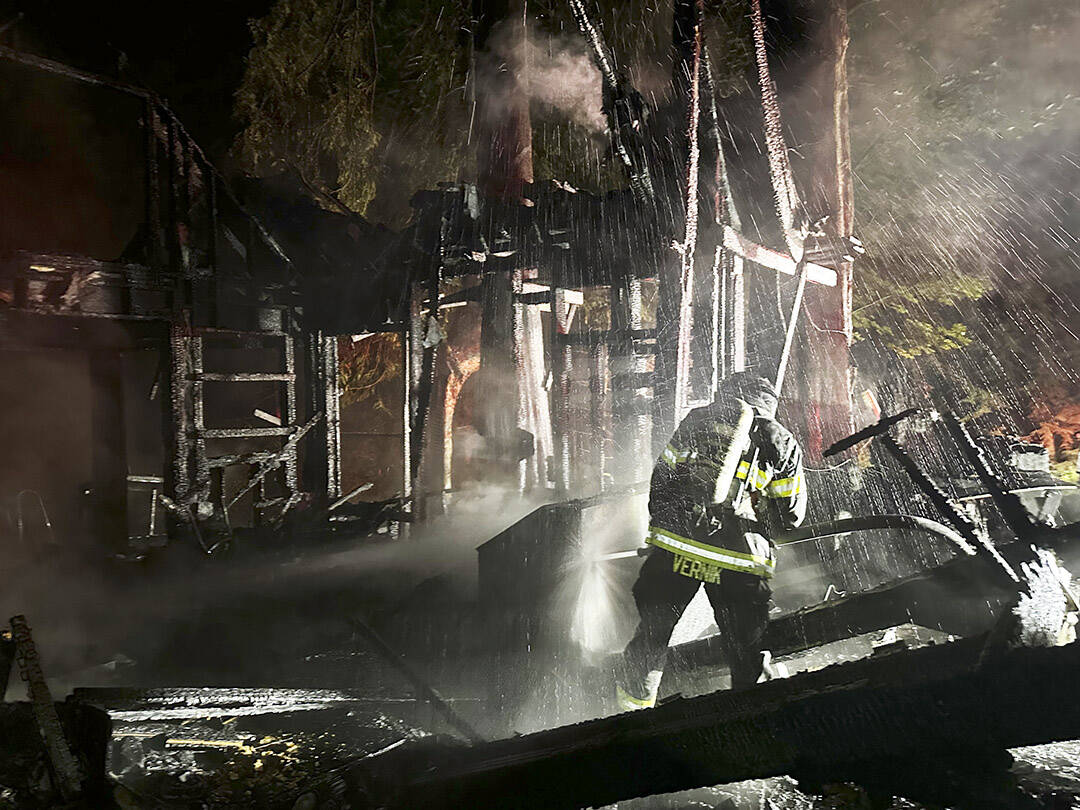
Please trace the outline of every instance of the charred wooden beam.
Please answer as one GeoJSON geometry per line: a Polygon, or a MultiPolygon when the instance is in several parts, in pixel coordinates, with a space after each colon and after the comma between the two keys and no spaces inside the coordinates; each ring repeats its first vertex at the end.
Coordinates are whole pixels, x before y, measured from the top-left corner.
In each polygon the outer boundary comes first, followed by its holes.
{"type": "MultiPolygon", "coordinates": [[[[865,591],[851,594],[802,609],[770,621],[762,644],[777,656],[785,655],[907,622],[957,635],[972,636],[988,631],[1004,609],[1015,603],[1018,585],[1002,576],[1000,565],[987,555],[960,556],[927,571],[865,591]]],[[[674,647],[671,661],[675,666],[687,669],[715,665],[724,658],[714,637],[674,647]]],[[[1024,542],[1000,546],[1000,553],[1011,566],[1017,567],[1029,559],[1030,549],[1024,542]]],[[[1070,537],[1059,536],[1058,551],[1080,540],[1080,532],[1070,537]]]]}
{"type": "Polygon", "coordinates": [[[0,46],[0,57],[40,70],[93,86],[103,87],[134,96],[138,98],[152,99],[153,95],[150,91],[71,67],[67,65],[47,59],[22,51],[4,46],[0,46]]]}
{"type": "Polygon", "coordinates": [[[567,290],[563,288],[565,271],[564,262],[556,259],[551,268],[551,282],[547,291],[548,300],[552,314],[551,327],[548,331],[548,341],[547,352],[550,358],[552,381],[550,396],[550,408],[553,448],[551,472],[556,498],[565,498],[570,488],[571,472],[570,427],[570,381],[573,368],[573,351],[559,338],[569,331],[573,310],[567,299],[567,290]]]}
{"type": "MultiPolygon", "coordinates": [[[[786,275],[796,276],[798,272],[798,262],[788,255],[753,242],[730,226],[725,226],[723,236],[724,247],[739,257],[786,275]]],[[[829,287],[837,285],[837,272],[831,268],[807,261],[805,267],[808,282],[829,287]]]]}
{"type": "Polygon", "coordinates": [[[55,784],[44,783],[42,777],[49,767],[49,755],[38,728],[33,704],[26,702],[0,703],[0,782],[7,790],[7,797],[19,807],[114,807],[111,794],[112,784],[106,779],[106,763],[111,737],[111,725],[108,715],[101,709],[65,700],[51,705],[85,768],[85,775],[79,784],[78,798],[73,803],[65,802],[55,784]]]}
{"type": "Polygon", "coordinates": [[[765,141],[777,215],[784,232],[785,240],[792,258],[797,261],[802,258],[806,214],[795,183],[783,130],[780,107],[775,85],[771,77],[765,39],[765,29],[759,0],[751,0],[751,14],[756,61],[763,112],[765,141]]]}
{"type": "Polygon", "coordinates": [[[1006,524],[1019,539],[1029,542],[1039,542],[1041,533],[1052,527],[1034,522],[1018,495],[1009,491],[1003,481],[990,469],[983,451],[975,442],[966,425],[950,412],[946,411],[942,415],[942,419],[950,435],[963,455],[975,470],[980,481],[986,489],[1006,524]]]}
{"type": "Polygon", "coordinates": [[[474,728],[457,713],[447,702],[410,664],[364,621],[354,618],[349,621],[350,626],[365,639],[372,648],[410,683],[420,696],[431,703],[453,728],[471,742],[477,743],[483,739],[474,728]]]}
{"type": "MultiPolygon", "coordinates": [[[[413,481],[411,464],[412,452],[412,415],[415,385],[412,370],[415,364],[415,348],[411,326],[416,319],[414,315],[414,297],[409,294],[405,310],[406,317],[402,323],[398,333],[401,356],[401,384],[402,408],[400,417],[401,433],[400,457],[402,466],[401,471],[400,487],[402,504],[408,504],[408,510],[412,511],[413,481]]],[[[397,529],[398,538],[405,539],[409,536],[411,519],[398,522],[397,529]]]]}
{"type": "Polygon", "coordinates": [[[16,648],[15,642],[11,633],[9,630],[0,630],[0,704],[4,699],[9,681],[11,671],[15,660],[16,648]]]}
{"type": "Polygon", "coordinates": [[[821,60],[819,68],[808,81],[814,95],[831,114],[820,116],[814,131],[803,178],[806,204],[812,219],[825,216],[821,236],[808,240],[806,256],[834,268],[836,283],[828,288],[815,287],[807,291],[806,304],[808,316],[817,328],[806,331],[799,365],[813,363],[815,371],[800,385],[800,394],[806,404],[801,408],[807,440],[803,449],[809,459],[819,460],[821,447],[854,430],[852,391],[854,378],[850,350],[854,335],[852,285],[855,251],[851,251],[854,222],[853,176],[851,170],[848,101],[847,57],[848,40],[847,3],[840,0],[826,0],[818,5],[819,17],[814,34],[821,60]],[[822,247],[832,256],[820,259],[822,247]]]}
{"type": "MultiPolygon", "coordinates": [[[[649,461],[643,454],[649,447],[649,430],[644,414],[638,423],[631,423],[628,433],[620,433],[620,436],[630,436],[629,453],[631,459],[637,459],[636,463],[628,463],[623,459],[616,458],[617,452],[613,422],[613,392],[619,388],[611,372],[611,353],[607,344],[597,344],[587,353],[581,353],[584,366],[589,370],[589,424],[594,427],[592,450],[592,481],[598,481],[600,492],[610,490],[613,484],[616,471],[629,475],[635,467],[640,467],[649,461]]],[[[587,479],[581,478],[579,484],[584,485],[587,479]]]]}
{"type": "Polygon", "coordinates": [[[656,345],[646,347],[641,341],[655,338],[656,330],[643,329],[643,305],[641,280],[625,275],[610,287],[611,330],[605,334],[581,332],[567,338],[594,340],[598,353],[601,346],[606,346],[611,380],[611,397],[605,404],[612,412],[623,410],[618,426],[624,439],[614,451],[625,454],[622,458],[612,459],[610,466],[614,475],[613,484],[617,486],[627,485],[645,478],[653,460],[650,431],[651,417],[647,409],[638,409],[628,415],[624,406],[637,398],[637,387],[633,385],[636,375],[645,373],[646,363],[644,355],[656,345]]]}
{"type": "Polygon", "coordinates": [[[606,45],[601,34],[591,21],[582,0],[571,0],[570,7],[576,22],[592,53],[593,59],[601,75],[603,91],[603,107],[614,151],[627,174],[633,194],[640,202],[651,202],[655,197],[649,162],[642,132],[645,115],[644,101],[641,96],[616,70],[614,57],[606,45]]]}
{"type": "MultiPolygon", "coordinates": [[[[295,453],[298,442],[317,424],[323,419],[323,413],[317,413],[307,422],[303,426],[282,428],[289,437],[280,449],[268,458],[259,462],[259,466],[252,474],[248,481],[233,497],[227,504],[225,508],[232,508],[248,493],[262,482],[268,474],[284,465],[295,464],[295,453]]],[[[292,479],[290,491],[295,492],[295,479],[292,479]]]]}
{"type": "MultiPolygon", "coordinates": [[[[425,319],[419,299],[413,328],[420,330],[420,365],[416,382],[416,403],[412,423],[411,459],[410,457],[411,473],[415,487],[420,475],[431,408],[433,390],[436,386],[436,358],[441,340],[433,340],[432,329],[441,329],[438,320],[438,313],[429,311],[425,319]]],[[[440,249],[440,256],[432,265],[424,284],[415,284],[414,295],[421,300],[425,292],[428,302],[438,301],[442,282],[442,257],[440,249]]],[[[431,493],[421,492],[421,499],[431,493]]]]}
{"type": "Polygon", "coordinates": [[[338,368],[338,350],[337,337],[318,331],[306,333],[307,364],[305,380],[308,413],[323,413],[326,417],[313,429],[314,440],[310,441],[303,469],[305,488],[315,494],[317,508],[329,511],[331,503],[341,496],[340,421],[340,382],[338,368]]]}
{"type": "Polygon", "coordinates": [[[18,615],[10,619],[11,633],[15,644],[17,661],[22,679],[26,682],[36,724],[48,757],[50,775],[59,794],[67,802],[77,798],[82,791],[83,775],[80,764],[71,749],[58,713],[48,688],[29,626],[24,616],[18,615]]]}
{"type": "Polygon", "coordinates": [[[981,637],[943,645],[886,653],[742,690],[719,692],[692,699],[674,699],[656,708],[469,747],[445,741],[407,744],[383,756],[358,764],[351,774],[360,806],[399,808],[515,807],[520,810],[595,807],[632,798],[758,778],[789,775],[812,784],[868,776],[887,791],[964,807],[1017,807],[1012,798],[978,790],[992,776],[1006,778],[1007,748],[1071,739],[1080,735],[1080,705],[1074,699],[1075,679],[1080,672],[1080,643],[1058,648],[1014,649],[995,661],[992,669],[976,669],[983,641],[981,637]],[[906,765],[902,770],[888,767],[898,760],[906,765]]]}
{"type": "MultiPolygon", "coordinates": [[[[716,248],[713,271],[718,299],[715,304],[717,321],[714,341],[714,377],[724,377],[744,369],[746,336],[743,256],[725,245],[716,248]]],[[[741,221],[731,190],[721,128],[721,123],[708,48],[703,48],[702,66],[704,71],[705,107],[707,114],[705,143],[712,152],[712,172],[708,184],[711,188],[712,215],[711,220],[714,227],[722,227],[725,234],[729,228],[734,235],[740,233],[741,221]]]]}
{"type": "Polygon", "coordinates": [[[661,262],[658,272],[656,386],[654,396],[653,447],[664,446],[688,409],[689,382],[691,359],[691,303],[694,280],[694,260],[697,249],[699,202],[699,125],[701,100],[702,26],[703,4],[700,0],[677,0],[673,9],[672,43],[674,56],[672,81],[683,126],[677,137],[675,154],[681,159],[682,167],[679,189],[682,217],[673,230],[681,237],[676,245],[677,263],[673,257],[661,262]]]}

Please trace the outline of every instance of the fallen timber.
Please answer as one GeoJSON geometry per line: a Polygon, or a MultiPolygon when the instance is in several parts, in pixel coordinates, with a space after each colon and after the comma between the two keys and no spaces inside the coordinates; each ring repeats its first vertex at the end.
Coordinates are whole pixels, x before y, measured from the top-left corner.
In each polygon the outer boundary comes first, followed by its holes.
{"type": "MultiPolygon", "coordinates": [[[[909,622],[928,628],[967,637],[988,631],[1005,608],[1015,603],[1016,589],[1007,587],[997,579],[993,564],[984,557],[959,556],[941,565],[900,580],[803,608],[770,621],[762,644],[777,657],[909,622]]],[[[723,659],[716,636],[686,643],[673,648],[671,659],[673,666],[683,669],[714,665],[723,659]]],[[[1021,543],[1015,542],[1001,546],[999,550],[1006,560],[1016,565],[1027,558],[1029,550],[1021,543]]],[[[1059,554],[1070,556],[1080,548],[1079,537],[1061,539],[1053,546],[1059,554]]]]}
{"type": "Polygon", "coordinates": [[[512,807],[526,810],[595,807],[633,798],[759,778],[789,775],[811,788],[832,782],[856,781],[880,795],[903,795],[919,801],[969,808],[1042,807],[1014,787],[1010,779],[1008,748],[1067,740],[1080,736],[1080,706],[1075,699],[1075,680],[1080,674],[1080,644],[1051,648],[1020,648],[1001,653],[983,668],[977,667],[984,640],[980,637],[912,650],[890,652],[734,692],[726,691],[689,699],[675,698],[652,709],[472,746],[439,738],[407,744],[357,763],[346,776],[357,806],[388,808],[512,807]]]}
{"type": "MultiPolygon", "coordinates": [[[[1051,549],[1068,563],[1080,550],[1080,525],[1054,527],[1034,520],[988,465],[985,456],[962,423],[946,410],[941,417],[960,451],[974,469],[1016,539],[999,547],[978,533],[974,526],[887,433],[895,424],[921,411],[913,408],[888,417],[841,440],[825,451],[826,456],[834,455],[869,439],[887,440],[886,447],[927,498],[935,505],[957,532],[983,552],[978,555],[957,557],[942,565],[878,587],[814,605],[771,621],[762,644],[775,655],[784,655],[908,622],[962,636],[972,636],[989,630],[1008,607],[1016,603],[1015,571],[1031,560],[1035,546],[1051,549]]],[[[674,650],[673,663],[685,669],[716,663],[719,656],[715,637],[681,645],[674,650]]]]}
{"type": "Polygon", "coordinates": [[[10,630],[0,630],[0,799],[5,807],[45,806],[84,807],[106,807],[106,753],[111,727],[108,715],[93,707],[74,702],[54,703],[48,688],[29,625],[23,615],[10,618],[10,630]],[[29,700],[24,702],[3,702],[11,670],[15,667],[26,685],[29,700]]]}

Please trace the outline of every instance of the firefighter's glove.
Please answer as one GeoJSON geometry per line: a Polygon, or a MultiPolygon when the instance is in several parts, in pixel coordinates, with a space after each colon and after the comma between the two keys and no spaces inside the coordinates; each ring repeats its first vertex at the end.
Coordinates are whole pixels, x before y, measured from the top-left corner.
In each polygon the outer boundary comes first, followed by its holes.
{"type": "Polygon", "coordinates": [[[712,531],[718,531],[726,522],[730,521],[733,516],[733,514],[728,506],[721,504],[710,504],[705,507],[705,512],[708,518],[708,525],[712,531]]]}

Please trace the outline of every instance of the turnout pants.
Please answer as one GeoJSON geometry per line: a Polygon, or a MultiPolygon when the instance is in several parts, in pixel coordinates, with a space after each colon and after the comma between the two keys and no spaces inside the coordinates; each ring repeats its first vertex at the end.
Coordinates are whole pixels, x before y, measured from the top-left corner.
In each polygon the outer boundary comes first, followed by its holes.
{"type": "MultiPolygon", "coordinates": [[[[641,618],[635,634],[624,650],[624,688],[639,697],[644,693],[646,677],[650,671],[664,669],[671,632],[703,582],[676,573],[673,569],[674,554],[655,547],[644,562],[632,592],[641,618]]],[[[741,688],[755,684],[762,672],[761,641],[767,626],[771,590],[766,579],[747,573],[724,571],[718,583],[703,583],[720,631],[719,639],[732,676],[732,688],[741,688]]]]}

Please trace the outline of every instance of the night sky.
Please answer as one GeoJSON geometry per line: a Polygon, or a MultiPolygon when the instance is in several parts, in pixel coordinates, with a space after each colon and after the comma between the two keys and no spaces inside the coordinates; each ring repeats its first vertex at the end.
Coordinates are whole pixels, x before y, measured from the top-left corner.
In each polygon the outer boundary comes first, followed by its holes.
{"type": "MultiPolygon", "coordinates": [[[[89,3],[72,0],[0,0],[0,28],[20,14],[24,16],[0,34],[0,43],[155,91],[163,97],[203,148],[219,163],[227,162],[228,151],[239,128],[232,112],[234,93],[242,77],[245,57],[252,44],[247,21],[266,15],[274,0],[192,0],[178,5],[131,0],[89,3]]],[[[793,47],[804,34],[800,11],[802,0],[774,0],[767,5],[771,37],[781,56],[775,69],[782,74],[786,57],[799,51],[793,47]]]]}
{"type": "Polygon", "coordinates": [[[22,12],[23,18],[0,35],[0,44],[12,46],[153,90],[164,97],[199,142],[217,161],[223,159],[238,128],[232,114],[232,97],[242,75],[244,58],[251,44],[247,21],[265,14],[273,0],[193,0],[172,4],[127,0],[91,3],[68,0],[0,0],[0,27],[22,12]]]}

